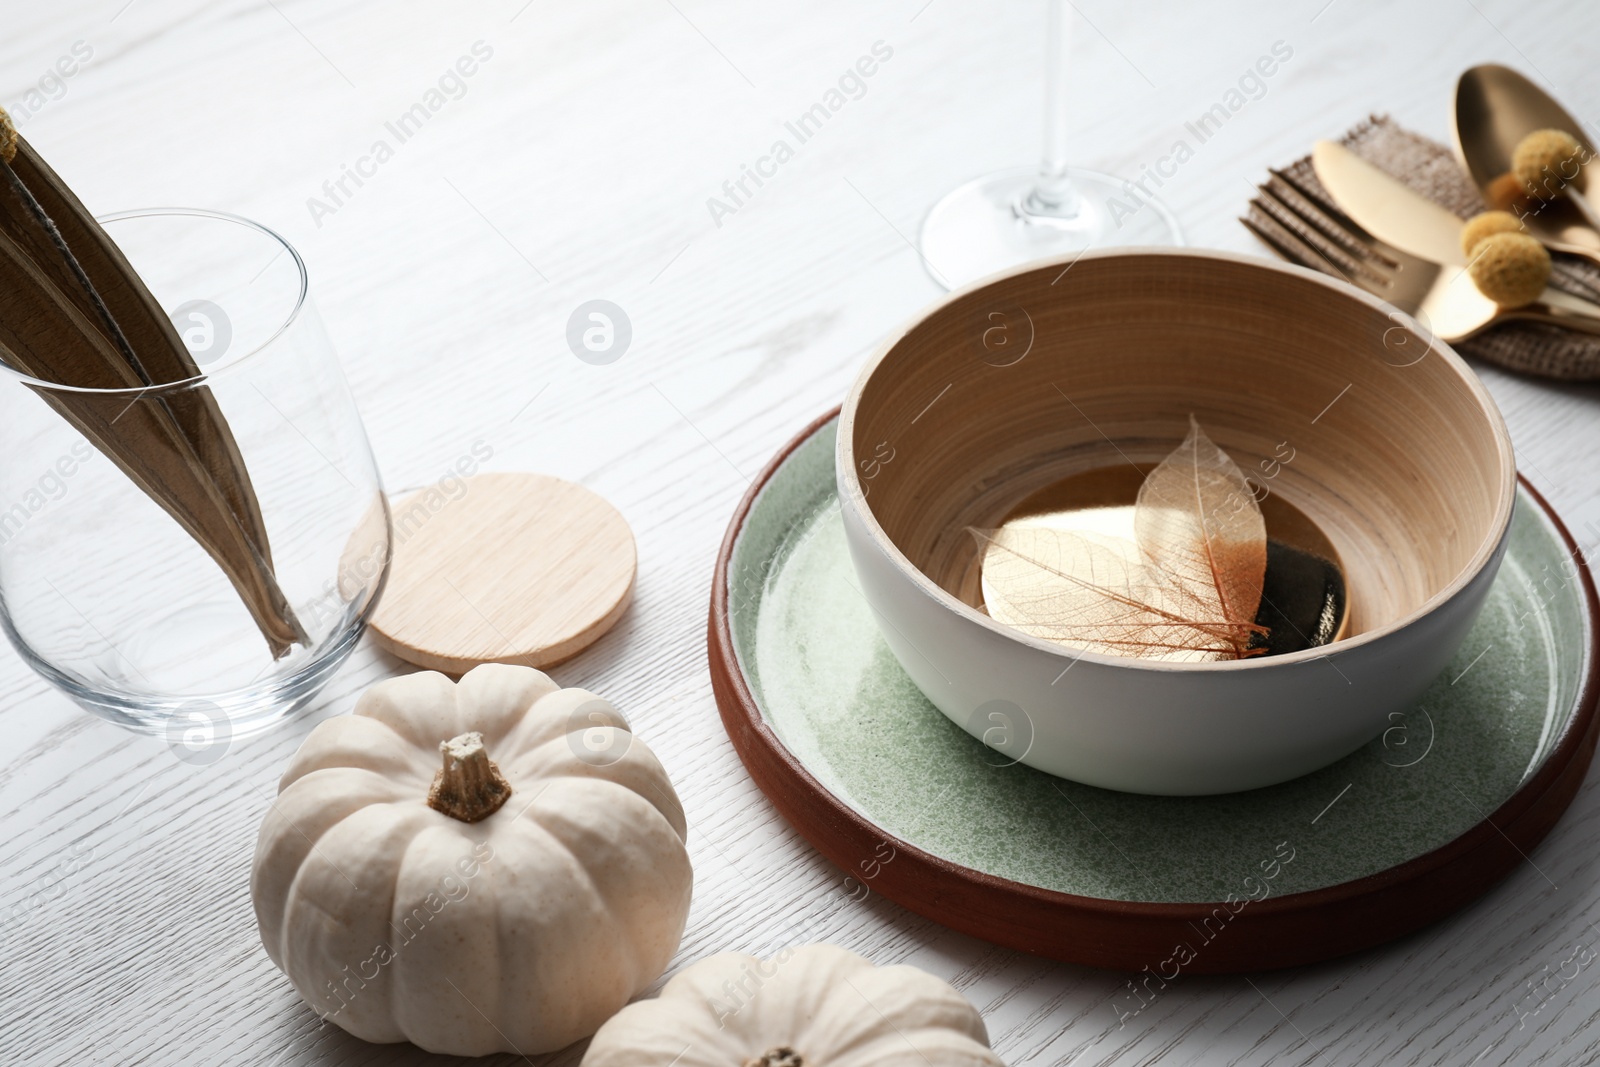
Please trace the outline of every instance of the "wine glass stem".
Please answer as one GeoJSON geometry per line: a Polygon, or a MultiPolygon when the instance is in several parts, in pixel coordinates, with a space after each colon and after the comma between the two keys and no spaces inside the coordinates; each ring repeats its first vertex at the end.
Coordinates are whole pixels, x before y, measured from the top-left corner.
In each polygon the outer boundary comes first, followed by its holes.
{"type": "Polygon", "coordinates": [[[1078,213],[1078,197],[1069,178],[1067,158],[1067,65],[1070,6],[1068,0],[1048,0],[1044,123],[1044,149],[1039,178],[1034,189],[1027,197],[1023,206],[1030,213],[1070,219],[1078,213]]]}

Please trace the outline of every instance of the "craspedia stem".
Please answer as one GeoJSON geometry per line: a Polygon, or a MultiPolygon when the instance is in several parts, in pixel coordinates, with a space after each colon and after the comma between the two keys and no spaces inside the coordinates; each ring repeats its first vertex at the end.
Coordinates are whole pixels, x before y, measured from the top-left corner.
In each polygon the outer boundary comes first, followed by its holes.
{"type": "Polygon", "coordinates": [[[434,778],[427,800],[428,806],[457,820],[470,823],[480,821],[497,811],[512,794],[511,787],[487,754],[481,733],[470,732],[440,743],[443,765],[434,778]]]}

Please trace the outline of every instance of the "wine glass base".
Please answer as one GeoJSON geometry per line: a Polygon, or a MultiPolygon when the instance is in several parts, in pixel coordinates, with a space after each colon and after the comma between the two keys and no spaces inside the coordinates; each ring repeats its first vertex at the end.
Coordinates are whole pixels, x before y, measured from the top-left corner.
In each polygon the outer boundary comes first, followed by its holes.
{"type": "Polygon", "coordinates": [[[987,175],[955,189],[931,209],[920,232],[920,251],[925,266],[937,282],[950,289],[1030,261],[1070,255],[1092,249],[1144,245],[1180,246],[1184,243],[1176,218],[1161,202],[1121,179],[1093,171],[1072,169],[1069,177],[1079,196],[1078,213],[1067,219],[1027,211],[1026,202],[1038,179],[1038,168],[1020,168],[987,175]]]}

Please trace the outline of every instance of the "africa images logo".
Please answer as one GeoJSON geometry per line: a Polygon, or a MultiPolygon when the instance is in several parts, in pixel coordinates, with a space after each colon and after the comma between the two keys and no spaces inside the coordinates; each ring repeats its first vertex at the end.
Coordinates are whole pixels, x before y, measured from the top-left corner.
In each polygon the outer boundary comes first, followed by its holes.
{"type": "Polygon", "coordinates": [[[1196,155],[1196,149],[1215,137],[1223,125],[1253,102],[1262,99],[1269,91],[1268,81],[1294,56],[1294,48],[1282,39],[1271,44],[1270,54],[1263,54],[1239,76],[1235,83],[1194,121],[1185,123],[1185,131],[1194,138],[1193,146],[1186,137],[1181,137],[1151,165],[1140,166],[1140,177],[1122,182],[1127,201],[1113,195],[1106,200],[1107,213],[1119,230],[1125,219],[1137,214],[1154,195],[1147,183],[1153,183],[1157,190],[1177,174],[1179,169],[1196,155]]]}
{"type": "Polygon", "coordinates": [[[380,168],[395,158],[398,149],[418,134],[425,125],[451,102],[462,99],[469,90],[469,81],[494,55],[494,49],[481,39],[470,45],[470,55],[462,54],[451,67],[447,67],[417,101],[383,126],[389,137],[378,137],[353,164],[342,164],[340,175],[323,182],[322,197],[307,197],[307,209],[317,228],[321,229],[325,217],[338,213],[367,181],[376,177],[380,168]]]}

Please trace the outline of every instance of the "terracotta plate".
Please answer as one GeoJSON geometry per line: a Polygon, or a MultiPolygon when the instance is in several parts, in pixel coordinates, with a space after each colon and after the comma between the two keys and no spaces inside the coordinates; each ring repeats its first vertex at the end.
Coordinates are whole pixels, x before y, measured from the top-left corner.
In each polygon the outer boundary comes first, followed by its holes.
{"type": "MultiPolygon", "coordinates": [[[[1448,670],[1413,711],[1398,716],[1381,738],[1337,764],[1280,786],[1216,797],[1150,797],[1087,787],[1014,764],[949,721],[921,696],[889,653],[856,586],[838,517],[833,465],[834,413],[821,418],[781,451],[741,502],[722,546],[714,579],[708,637],[713,686],[728,733],[753,778],[783,814],[820,851],[870,889],[954,929],[1009,947],[1067,961],[1148,973],[1152,987],[1178,973],[1230,972],[1297,965],[1360,950],[1409,933],[1466,905],[1523,862],[1568,806],[1586,773],[1596,741],[1596,596],[1570,535],[1529,485],[1522,484],[1508,556],[1481,620],[1448,670]]],[[[985,718],[985,729],[1028,729],[1002,714],[985,718]]]]}

